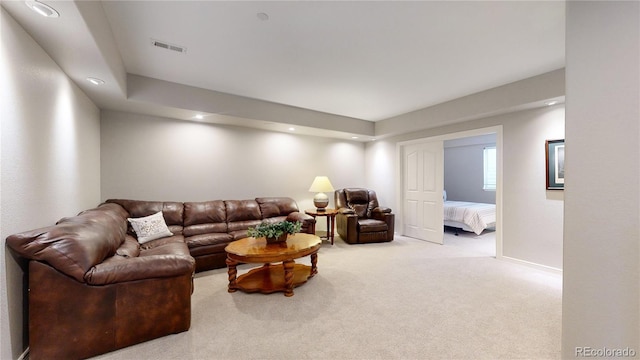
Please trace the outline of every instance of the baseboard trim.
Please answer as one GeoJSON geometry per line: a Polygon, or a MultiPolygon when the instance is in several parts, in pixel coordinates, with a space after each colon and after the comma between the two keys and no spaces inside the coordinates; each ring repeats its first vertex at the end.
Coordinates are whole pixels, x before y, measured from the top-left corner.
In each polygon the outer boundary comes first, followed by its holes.
{"type": "Polygon", "coordinates": [[[30,349],[28,346],[24,351],[17,359],[18,360],[24,360],[28,359],[28,356],[30,349]]]}
{"type": "Polygon", "coordinates": [[[519,259],[506,256],[505,257],[504,255],[497,258],[503,260],[510,262],[530,267],[549,272],[554,273],[560,275],[563,273],[562,269],[535,263],[519,259]]]}

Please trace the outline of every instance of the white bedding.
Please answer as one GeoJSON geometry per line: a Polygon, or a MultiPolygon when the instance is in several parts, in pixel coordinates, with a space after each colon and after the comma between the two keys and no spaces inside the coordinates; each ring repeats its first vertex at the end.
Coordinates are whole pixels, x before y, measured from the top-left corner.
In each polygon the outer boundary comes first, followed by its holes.
{"type": "Polygon", "coordinates": [[[455,201],[444,201],[444,221],[445,225],[452,224],[451,226],[455,226],[458,223],[466,226],[462,226],[463,230],[470,230],[479,235],[484,229],[495,226],[496,218],[495,204],[478,203],[455,201]]]}

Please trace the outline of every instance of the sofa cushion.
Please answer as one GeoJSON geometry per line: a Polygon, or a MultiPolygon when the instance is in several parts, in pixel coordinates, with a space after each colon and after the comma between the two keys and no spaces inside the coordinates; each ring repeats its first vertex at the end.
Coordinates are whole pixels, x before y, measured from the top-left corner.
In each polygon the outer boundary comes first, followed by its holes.
{"type": "Polygon", "coordinates": [[[353,209],[359,218],[367,218],[368,212],[368,206],[369,200],[368,193],[366,189],[345,189],[346,198],[349,208],[353,209]]]}
{"type": "Polygon", "coordinates": [[[200,234],[184,238],[187,245],[190,249],[198,248],[204,246],[220,244],[227,244],[233,240],[233,238],[230,234],[226,233],[208,233],[204,234],[200,234]]]}
{"type": "MultiPolygon", "coordinates": [[[[108,203],[115,203],[120,205],[129,213],[129,217],[134,218],[146,217],[162,210],[165,222],[173,234],[182,235],[184,204],[179,202],[144,201],[140,200],[114,199],[110,199],[105,202],[108,203]]],[[[131,227],[128,232],[133,235],[136,234],[131,227]]]]}
{"type": "Polygon", "coordinates": [[[355,188],[351,189],[344,189],[344,192],[348,207],[354,210],[356,214],[359,218],[371,218],[373,209],[379,206],[378,205],[377,198],[374,192],[366,189],[355,188]]]}
{"type": "MultiPolygon", "coordinates": [[[[116,256],[108,259],[92,268],[87,272],[85,280],[87,284],[94,285],[103,285],[123,282],[156,278],[161,278],[174,277],[186,274],[193,273],[195,266],[195,260],[189,255],[182,255],[169,253],[151,256],[143,256],[127,259],[122,259],[116,256]]],[[[186,248],[185,244],[173,243],[176,245],[181,245],[186,248]]]]}
{"type": "Polygon", "coordinates": [[[232,237],[234,241],[248,237],[248,228],[250,227],[254,227],[260,224],[259,223],[259,222],[252,225],[248,226],[244,228],[239,228],[236,230],[230,231],[229,233],[232,237]]]}
{"type": "Polygon", "coordinates": [[[189,237],[197,235],[213,233],[226,233],[227,229],[227,223],[208,223],[206,224],[202,224],[186,226],[183,231],[184,237],[189,237]]]}
{"type": "Polygon", "coordinates": [[[353,210],[358,217],[359,218],[366,218],[367,216],[367,208],[366,204],[359,204],[349,203],[349,207],[353,210]]]}
{"type": "Polygon", "coordinates": [[[190,248],[190,252],[193,257],[197,259],[202,256],[219,255],[223,256],[223,258],[226,258],[226,254],[225,249],[227,245],[228,247],[229,242],[222,242],[217,244],[198,246],[199,247],[190,248]]]}
{"type": "Polygon", "coordinates": [[[162,210],[156,213],[142,218],[129,218],[127,219],[132,226],[137,236],[138,241],[142,244],[152,240],[175,235],[170,232],[164,220],[162,210]]]}
{"type": "Polygon", "coordinates": [[[199,202],[188,202],[184,203],[184,228],[183,233],[185,237],[201,234],[212,233],[224,233],[227,231],[226,214],[226,210],[224,201],[220,200],[215,201],[199,202]]]}
{"type": "Polygon", "coordinates": [[[299,211],[296,202],[292,198],[284,197],[264,197],[260,198],[256,198],[256,201],[259,205],[262,216],[263,219],[275,217],[280,216],[285,216],[293,212],[299,211]]]}
{"type": "MultiPolygon", "coordinates": [[[[266,219],[262,220],[262,223],[272,224],[281,222],[289,220],[287,216],[274,216],[276,217],[264,218],[266,219]]],[[[298,220],[293,220],[296,221],[298,220]]]]}
{"type": "Polygon", "coordinates": [[[363,233],[372,232],[384,232],[388,230],[388,226],[386,222],[380,220],[370,219],[359,219],[358,222],[359,232],[363,233]]]}
{"type": "Polygon", "coordinates": [[[242,238],[237,236],[247,237],[246,230],[250,227],[254,227],[260,224],[262,220],[262,215],[258,203],[254,200],[224,200],[225,204],[228,224],[228,231],[235,239],[242,238]]]}
{"type": "Polygon", "coordinates": [[[226,200],[224,201],[226,209],[227,222],[233,222],[251,220],[262,220],[262,215],[258,203],[254,200],[226,200]]]}
{"type": "Polygon", "coordinates": [[[348,203],[361,204],[367,204],[369,201],[368,191],[365,189],[345,189],[345,191],[346,199],[348,203]]]}
{"type": "Polygon", "coordinates": [[[139,256],[140,252],[140,243],[134,238],[130,235],[126,235],[125,240],[117,250],[116,254],[122,257],[127,258],[135,257],[139,256]]]}
{"type": "Polygon", "coordinates": [[[184,236],[182,235],[172,235],[174,236],[164,237],[150,241],[140,245],[141,252],[143,250],[147,250],[162,246],[166,244],[175,243],[184,243],[184,236]]]}
{"type": "Polygon", "coordinates": [[[188,256],[190,255],[188,247],[186,245],[182,236],[179,235],[172,238],[175,241],[157,243],[155,247],[144,249],[146,248],[142,248],[139,257],[151,256],[168,254],[177,255],[188,256]]]}

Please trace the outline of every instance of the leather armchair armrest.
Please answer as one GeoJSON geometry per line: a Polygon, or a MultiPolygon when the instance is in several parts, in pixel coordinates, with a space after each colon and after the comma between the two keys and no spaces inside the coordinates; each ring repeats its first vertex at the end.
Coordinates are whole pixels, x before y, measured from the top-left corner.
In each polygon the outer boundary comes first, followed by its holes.
{"type": "Polygon", "coordinates": [[[371,214],[371,218],[384,221],[389,223],[388,218],[389,216],[393,216],[395,214],[392,214],[391,209],[384,207],[377,207],[373,209],[371,214]]]}
{"type": "Polygon", "coordinates": [[[390,213],[393,211],[390,208],[386,207],[377,207],[372,210],[373,213],[390,213]]]}
{"type": "Polygon", "coordinates": [[[105,261],[91,268],[85,275],[85,280],[87,284],[94,285],[103,285],[130,281],[154,278],[164,278],[177,276],[195,272],[195,260],[190,256],[169,254],[161,255],[144,256],[133,258],[118,259],[112,258],[105,261]]]}
{"type": "Polygon", "coordinates": [[[347,208],[338,208],[339,214],[346,215],[354,215],[355,217],[355,211],[353,209],[347,208]]]}
{"type": "Polygon", "coordinates": [[[354,210],[347,208],[340,208],[338,213],[336,216],[336,229],[340,237],[346,242],[350,243],[354,243],[358,242],[357,224],[358,218],[354,210]]]}
{"type": "Polygon", "coordinates": [[[388,238],[386,238],[390,241],[393,240],[394,235],[395,219],[395,214],[391,213],[378,213],[379,215],[379,219],[386,222],[388,227],[388,238]]]}

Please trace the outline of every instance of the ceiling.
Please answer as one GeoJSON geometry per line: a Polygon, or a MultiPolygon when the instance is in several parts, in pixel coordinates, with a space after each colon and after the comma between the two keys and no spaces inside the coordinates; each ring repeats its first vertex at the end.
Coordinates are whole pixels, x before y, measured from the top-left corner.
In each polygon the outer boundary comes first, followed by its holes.
{"type": "MultiPolygon", "coordinates": [[[[110,1],[95,2],[43,1],[60,11],[59,19],[40,18],[19,1],[3,1],[2,6],[29,32],[72,79],[103,109],[123,110],[177,118],[192,118],[196,106],[179,106],[159,101],[136,100],[128,83],[133,75],[196,88],[218,96],[237,96],[241,107],[253,101],[336,116],[333,120],[377,122],[564,67],[565,3],[561,1],[257,1],[110,1]],[[153,40],[187,48],[181,53],[154,46],[153,40]],[[94,88],[84,80],[88,76],[95,76],[107,82],[100,88],[94,88]]],[[[241,113],[227,101],[205,112],[215,121],[233,123],[233,117],[241,113]]],[[[253,125],[274,122],[257,116],[246,116],[244,121],[253,125]]],[[[315,124],[302,124],[313,130],[315,124]]]]}

